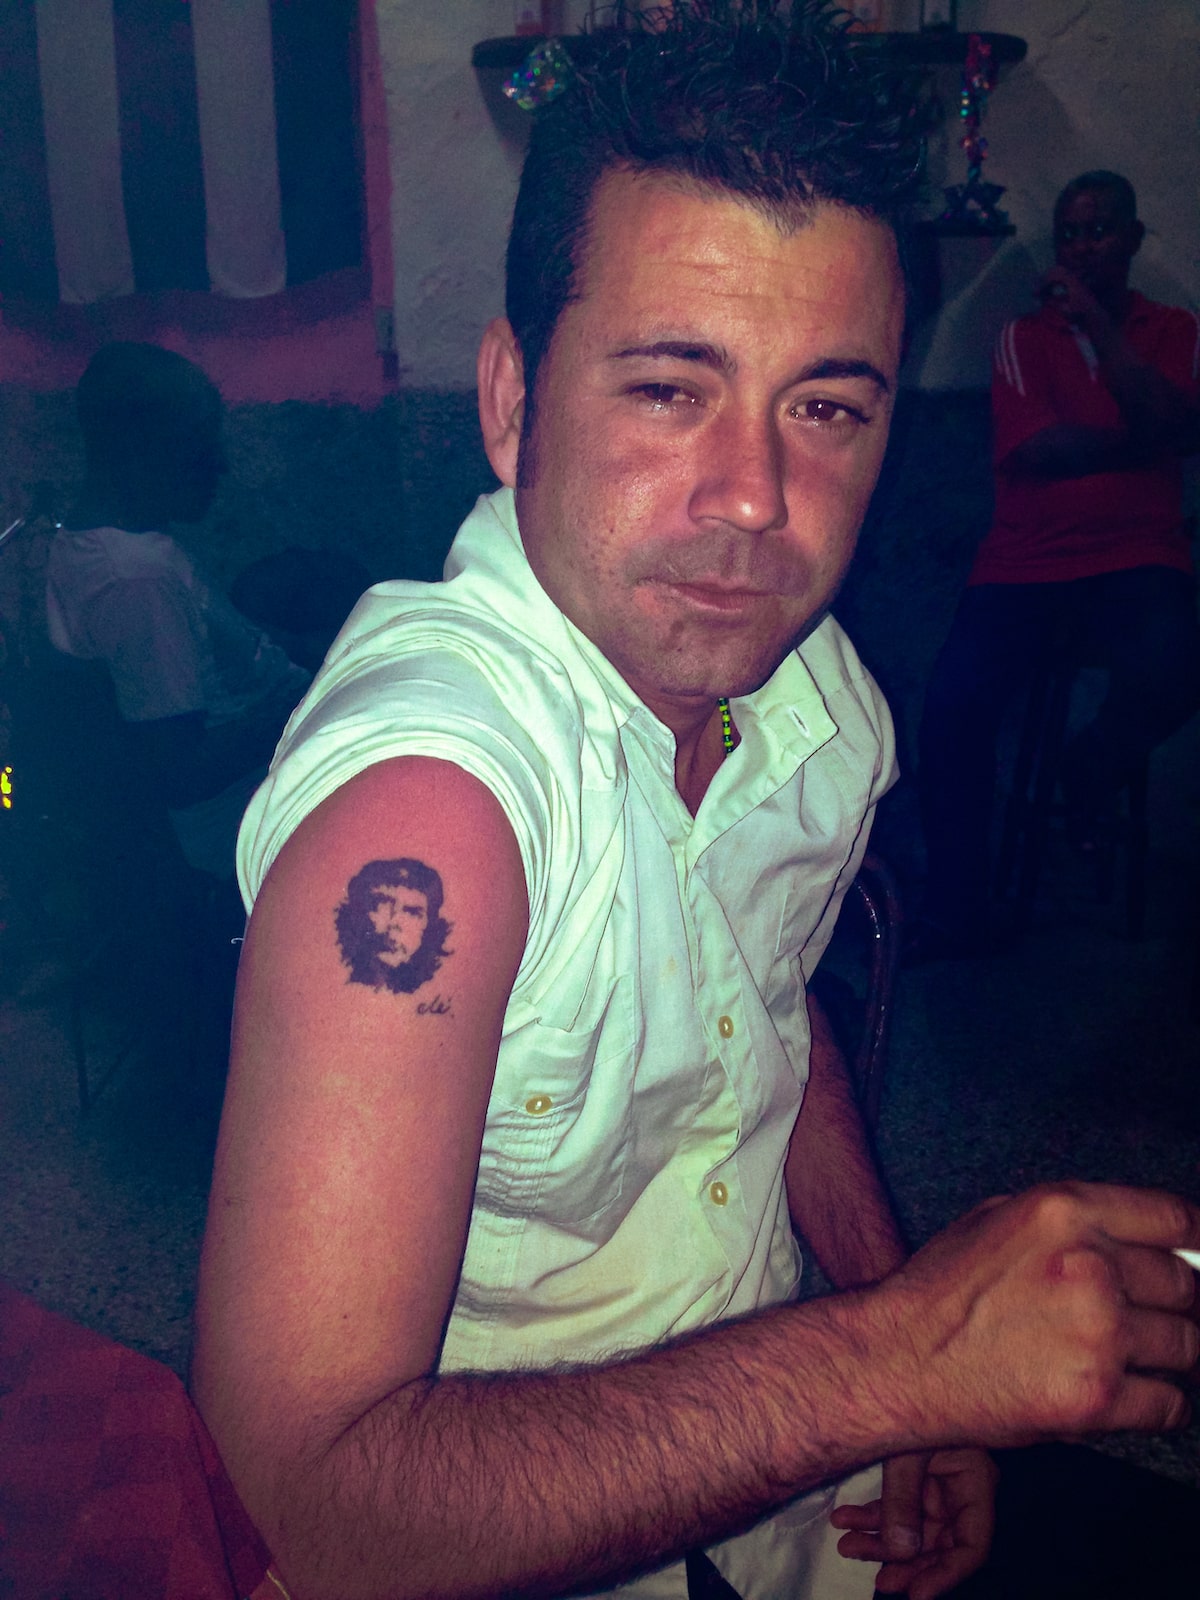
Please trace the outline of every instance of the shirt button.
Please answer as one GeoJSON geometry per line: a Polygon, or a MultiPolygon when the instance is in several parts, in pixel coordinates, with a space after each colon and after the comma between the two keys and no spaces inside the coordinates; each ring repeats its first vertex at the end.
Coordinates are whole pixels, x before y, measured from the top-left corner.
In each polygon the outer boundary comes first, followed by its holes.
{"type": "Polygon", "coordinates": [[[732,1037],[735,1030],[732,1018],[727,1015],[722,1015],[718,1020],[718,1031],[722,1038],[727,1039],[732,1037]]]}
{"type": "Polygon", "coordinates": [[[525,1104],[525,1110],[532,1115],[543,1115],[551,1109],[553,1102],[550,1096],[543,1094],[537,1094],[529,1098],[525,1104]]]}
{"type": "Polygon", "coordinates": [[[709,1194],[712,1201],[715,1205],[722,1206],[726,1204],[728,1199],[728,1191],[726,1185],[720,1181],[715,1181],[710,1185],[709,1194]]]}

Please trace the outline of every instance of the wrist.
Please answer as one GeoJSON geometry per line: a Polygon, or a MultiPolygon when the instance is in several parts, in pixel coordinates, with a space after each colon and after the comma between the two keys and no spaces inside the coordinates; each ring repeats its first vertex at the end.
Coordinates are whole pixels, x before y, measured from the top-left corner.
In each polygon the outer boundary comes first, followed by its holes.
{"type": "Polygon", "coordinates": [[[957,1309],[925,1291],[927,1286],[900,1271],[863,1295],[870,1333],[876,1402],[886,1440],[882,1455],[927,1451],[976,1443],[988,1432],[985,1406],[957,1350],[957,1309]]]}
{"type": "MultiPolygon", "coordinates": [[[[799,1312],[818,1312],[838,1366],[827,1379],[838,1400],[833,1412],[837,1435],[825,1441],[826,1451],[841,1458],[837,1470],[846,1470],[896,1454],[933,1447],[946,1436],[938,1431],[922,1377],[922,1359],[914,1342],[904,1294],[896,1292],[894,1277],[881,1286],[854,1290],[796,1307],[799,1312]]],[[[798,1375],[816,1347],[811,1324],[797,1328],[798,1375]]],[[[824,1386],[818,1375],[815,1390],[800,1397],[800,1404],[812,1404],[824,1386]]],[[[813,1423],[818,1433],[828,1425],[819,1409],[813,1423]]]]}

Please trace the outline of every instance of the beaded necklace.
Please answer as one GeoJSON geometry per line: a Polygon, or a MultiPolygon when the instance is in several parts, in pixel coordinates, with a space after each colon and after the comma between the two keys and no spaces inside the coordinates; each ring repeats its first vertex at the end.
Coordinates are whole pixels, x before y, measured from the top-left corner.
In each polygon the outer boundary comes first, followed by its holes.
{"type": "Polygon", "coordinates": [[[722,742],[726,759],[735,749],[731,714],[728,697],[720,697],[717,702],[721,718],[722,742]]]}

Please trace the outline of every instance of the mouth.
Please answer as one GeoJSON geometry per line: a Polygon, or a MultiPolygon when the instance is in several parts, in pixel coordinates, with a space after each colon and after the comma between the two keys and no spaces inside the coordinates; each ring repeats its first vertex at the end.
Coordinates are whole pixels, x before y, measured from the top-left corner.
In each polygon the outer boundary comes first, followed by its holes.
{"type": "Polygon", "coordinates": [[[737,615],[755,607],[769,596],[766,591],[745,587],[732,586],[723,583],[700,580],[679,581],[666,579],[653,580],[654,587],[680,600],[687,606],[717,615],[737,615]]]}

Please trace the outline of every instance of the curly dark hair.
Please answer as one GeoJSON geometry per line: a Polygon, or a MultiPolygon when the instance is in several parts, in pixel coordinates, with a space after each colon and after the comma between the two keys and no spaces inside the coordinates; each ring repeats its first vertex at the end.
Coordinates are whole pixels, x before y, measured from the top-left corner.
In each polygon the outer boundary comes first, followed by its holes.
{"type": "Polygon", "coordinates": [[[931,124],[931,102],[917,78],[891,64],[876,40],[849,32],[850,16],[826,0],[676,0],[672,7],[633,13],[621,0],[608,9],[606,23],[565,44],[575,68],[565,92],[537,112],[517,196],[506,261],[506,312],[523,355],[527,414],[535,397],[536,376],[563,308],[573,299],[596,185],[609,169],[660,172],[743,198],[790,228],[824,201],[885,221],[901,237],[923,186],[925,138],[931,124]]]}

